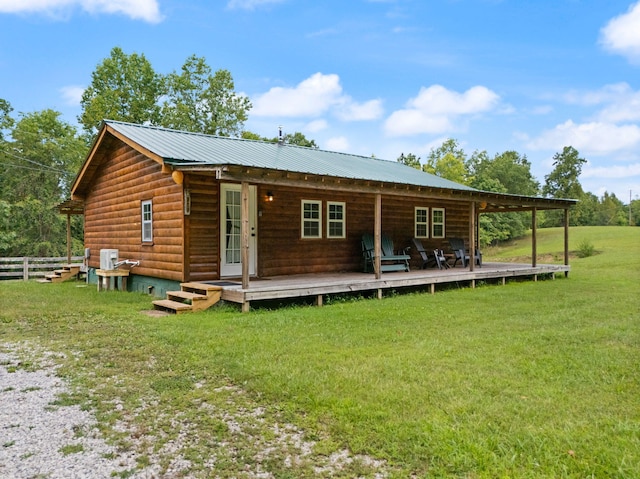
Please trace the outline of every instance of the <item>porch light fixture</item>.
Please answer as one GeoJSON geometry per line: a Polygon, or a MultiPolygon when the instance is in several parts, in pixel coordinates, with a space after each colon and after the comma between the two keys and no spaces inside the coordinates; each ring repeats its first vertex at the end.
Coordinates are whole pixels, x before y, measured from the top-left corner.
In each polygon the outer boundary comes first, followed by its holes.
{"type": "Polygon", "coordinates": [[[273,201],[274,197],[272,192],[270,191],[269,190],[266,194],[266,201],[271,202],[273,201]]]}
{"type": "Polygon", "coordinates": [[[479,206],[480,206],[480,209],[485,209],[487,206],[487,202],[483,201],[482,201],[479,206]]]}

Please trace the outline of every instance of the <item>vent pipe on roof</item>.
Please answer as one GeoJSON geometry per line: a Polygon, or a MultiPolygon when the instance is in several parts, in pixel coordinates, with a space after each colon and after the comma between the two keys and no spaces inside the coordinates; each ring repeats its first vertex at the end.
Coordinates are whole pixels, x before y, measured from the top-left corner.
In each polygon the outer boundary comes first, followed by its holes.
{"type": "Polygon", "coordinates": [[[282,128],[281,124],[278,128],[279,128],[278,143],[280,145],[284,145],[284,139],[282,131],[283,126],[282,128]]]}

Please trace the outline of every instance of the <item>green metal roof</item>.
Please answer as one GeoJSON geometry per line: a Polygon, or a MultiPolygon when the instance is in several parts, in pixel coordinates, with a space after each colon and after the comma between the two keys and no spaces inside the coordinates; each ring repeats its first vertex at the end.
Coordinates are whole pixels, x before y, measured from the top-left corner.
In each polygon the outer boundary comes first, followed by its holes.
{"type": "Polygon", "coordinates": [[[139,145],[161,157],[166,162],[177,167],[184,166],[219,166],[232,165],[295,172],[304,174],[405,184],[409,185],[470,191],[478,191],[469,187],[416,169],[397,162],[362,156],[302,147],[291,145],[200,134],[157,127],[105,120],[107,125],[139,145]]]}

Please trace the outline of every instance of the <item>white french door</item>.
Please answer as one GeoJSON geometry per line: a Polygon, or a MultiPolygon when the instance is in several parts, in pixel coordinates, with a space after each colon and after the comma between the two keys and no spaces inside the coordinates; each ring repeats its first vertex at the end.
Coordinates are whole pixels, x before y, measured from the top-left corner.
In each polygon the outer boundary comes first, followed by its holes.
{"type": "MultiPolygon", "coordinates": [[[[242,205],[241,184],[221,184],[221,238],[220,247],[221,267],[220,276],[225,277],[238,277],[242,275],[241,248],[241,215],[242,205]]],[[[257,245],[257,226],[256,203],[257,199],[255,186],[249,186],[249,275],[256,275],[257,245]]]]}

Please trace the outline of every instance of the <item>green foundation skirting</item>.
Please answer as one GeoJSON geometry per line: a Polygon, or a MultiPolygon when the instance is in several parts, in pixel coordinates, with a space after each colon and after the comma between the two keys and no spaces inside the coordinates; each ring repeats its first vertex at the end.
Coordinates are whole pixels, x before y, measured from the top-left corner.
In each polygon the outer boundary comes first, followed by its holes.
{"type": "MultiPolygon", "coordinates": [[[[167,291],[173,291],[180,290],[180,282],[176,281],[139,275],[131,273],[127,279],[127,291],[132,292],[138,292],[161,298],[166,297],[167,291]]],[[[97,277],[95,268],[89,268],[87,276],[87,282],[93,284],[97,285],[97,277]]]]}

